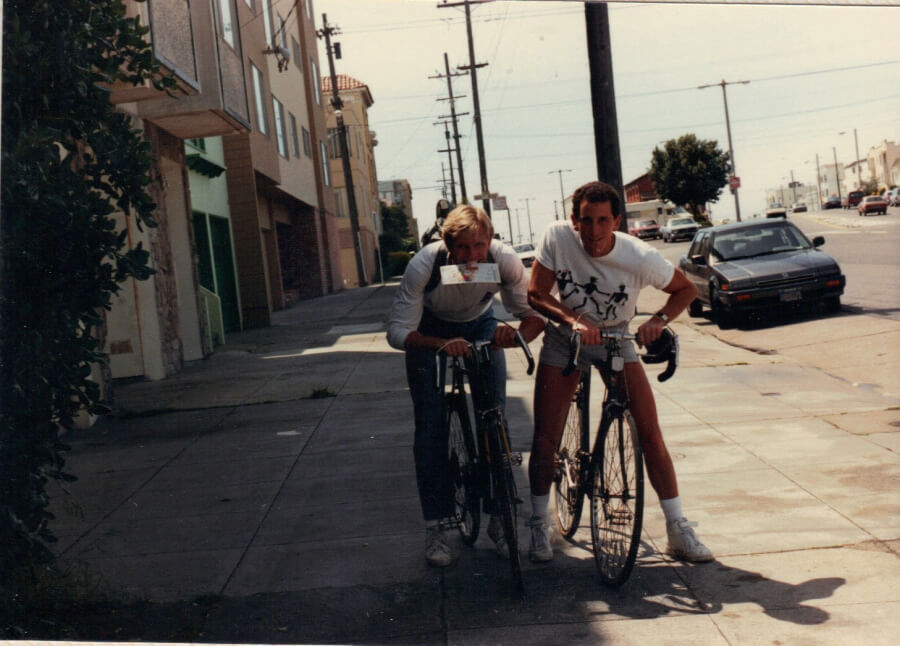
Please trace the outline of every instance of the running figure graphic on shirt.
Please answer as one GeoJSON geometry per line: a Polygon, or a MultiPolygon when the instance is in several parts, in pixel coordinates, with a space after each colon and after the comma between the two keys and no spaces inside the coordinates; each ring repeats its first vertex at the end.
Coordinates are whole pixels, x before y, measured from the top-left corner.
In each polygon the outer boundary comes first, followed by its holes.
{"type": "Polygon", "coordinates": [[[584,295],[581,304],[571,307],[576,311],[583,310],[590,300],[597,315],[602,316],[603,320],[615,320],[618,306],[626,303],[629,297],[625,284],[620,284],[617,292],[610,293],[600,290],[597,284],[598,277],[591,277],[587,283],[575,283],[570,270],[562,270],[557,272],[556,279],[561,300],[565,300],[574,295],[584,295]],[[569,292],[565,290],[570,286],[569,292]]]}

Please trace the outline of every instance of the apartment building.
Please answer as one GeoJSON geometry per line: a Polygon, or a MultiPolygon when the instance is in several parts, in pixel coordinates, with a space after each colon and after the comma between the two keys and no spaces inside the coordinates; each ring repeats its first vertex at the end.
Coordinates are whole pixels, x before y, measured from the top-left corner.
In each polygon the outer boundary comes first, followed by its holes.
{"type": "Polygon", "coordinates": [[[384,181],[378,181],[377,186],[380,201],[385,203],[388,206],[397,206],[402,208],[407,220],[409,235],[417,240],[419,239],[418,225],[413,213],[412,200],[412,191],[408,180],[404,179],[395,179],[384,181]]]}
{"type": "MultiPolygon", "coordinates": [[[[342,116],[346,131],[351,173],[359,224],[359,237],[365,282],[371,283],[377,275],[377,232],[380,228],[380,208],[374,150],[377,143],[376,134],[369,129],[368,110],[375,102],[367,85],[349,75],[337,74],[336,79],[338,95],[343,103],[342,116]]],[[[344,288],[359,287],[359,273],[357,269],[347,190],[343,166],[340,141],[334,109],[329,103],[326,109],[326,121],[328,129],[328,151],[332,178],[337,201],[338,229],[344,288]]],[[[333,94],[331,78],[326,76],[321,79],[321,90],[328,98],[333,94]]]]}
{"type": "Polygon", "coordinates": [[[123,0],[130,15],[138,15],[150,29],[148,36],[155,57],[177,80],[177,90],[170,96],[148,86],[119,85],[111,88],[110,100],[142,130],[156,161],[149,191],[157,203],[155,228],[139,229],[131,218],[119,219],[130,246],[147,248],[155,274],[147,281],[130,280],[121,291],[107,317],[105,344],[112,378],[163,378],[180,370],[184,362],[204,357],[231,331],[269,325],[271,312],[299,299],[329,293],[342,287],[336,207],[327,156],[325,123],[312,0],[196,0],[192,2],[164,0],[123,0]]]}

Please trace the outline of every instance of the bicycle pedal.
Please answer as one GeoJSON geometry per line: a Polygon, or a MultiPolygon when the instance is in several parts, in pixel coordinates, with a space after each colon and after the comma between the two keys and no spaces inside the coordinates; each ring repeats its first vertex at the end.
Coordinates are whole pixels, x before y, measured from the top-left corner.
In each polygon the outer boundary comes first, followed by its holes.
{"type": "Polygon", "coordinates": [[[509,454],[510,460],[510,464],[513,466],[520,466],[523,462],[523,457],[521,452],[512,452],[509,454]]]}

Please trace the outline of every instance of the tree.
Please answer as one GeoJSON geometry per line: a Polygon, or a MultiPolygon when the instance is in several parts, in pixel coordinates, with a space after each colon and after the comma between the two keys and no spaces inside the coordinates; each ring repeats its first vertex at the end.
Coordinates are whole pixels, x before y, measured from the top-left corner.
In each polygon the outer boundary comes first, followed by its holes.
{"type": "Polygon", "coordinates": [[[103,358],[96,330],[103,325],[103,312],[126,277],[147,278],[151,273],[146,249],[126,247],[126,231],[116,230],[115,213],[131,214],[140,226],[155,226],[152,215],[155,205],[147,193],[152,162],[149,146],[126,115],[115,111],[109,100],[109,86],[114,83],[141,84],[149,80],[159,91],[174,87],[174,79],[162,75],[146,39],[148,29],[126,15],[122,0],[5,0],[3,15],[2,179],[2,295],[0,305],[0,521],[0,634],[11,630],[5,620],[18,584],[52,561],[48,483],[74,480],[64,471],[66,447],[61,432],[72,429],[79,409],[103,412],[99,385],[89,379],[92,364],[103,358]]]}
{"type": "Polygon", "coordinates": [[[668,200],[688,210],[699,222],[708,223],[708,219],[704,212],[705,203],[718,201],[721,190],[727,183],[731,168],[728,154],[718,149],[716,140],[699,140],[694,134],[686,134],[677,139],[671,139],[666,142],[663,149],[655,148],[652,153],[650,176],[659,199],[668,200]]]}
{"type": "Polygon", "coordinates": [[[409,235],[408,222],[403,208],[398,206],[388,206],[382,201],[381,206],[382,226],[383,232],[379,239],[380,241],[382,252],[386,254],[397,251],[407,251],[409,235]]]}

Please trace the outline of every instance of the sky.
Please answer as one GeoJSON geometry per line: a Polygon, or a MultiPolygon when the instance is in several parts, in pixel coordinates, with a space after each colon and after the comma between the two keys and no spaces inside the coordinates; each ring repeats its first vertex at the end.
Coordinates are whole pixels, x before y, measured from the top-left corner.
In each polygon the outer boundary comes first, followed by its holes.
{"type": "MultiPolygon", "coordinates": [[[[900,52],[900,8],[883,6],[652,4],[609,3],[614,84],[624,183],[648,171],[653,147],[691,132],[728,150],[721,80],[730,83],[726,88],[741,211],[745,218],[766,208],[766,191],[794,180],[815,185],[817,164],[850,163],[856,155],[855,129],[860,158],[885,140],[900,144],[900,52]]],[[[514,241],[536,238],[556,218],[562,191],[567,197],[578,185],[597,178],[584,4],[570,0],[499,0],[472,7],[475,61],[488,64],[477,71],[489,191],[506,197],[510,212],[494,211],[495,230],[508,240],[511,223],[514,241]]],[[[335,69],[368,85],[375,102],[369,110],[370,127],[378,136],[375,150],[378,180],[407,179],[412,187],[414,215],[422,232],[434,222],[434,205],[442,195],[442,177],[449,178],[444,125],[434,125],[449,113],[446,78],[431,78],[444,72],[445,51],[452,71],[469,63],[464,8],[438,6],[443,0],[317,0],[314,5],[318,26],[323,14],[340,29],[342,56],[335,69]]],[[[465,181],[470,200],[481,189],[470,76],[464,75],[452,78],[457,112],[469,112],[459,119],[465,181]]],[[[714,220],[735,217],[734,199],[726,188],[711,209],[714,220]]],[[[327,74],[327,56],[320,40],[320,65],[327,74]]]]}

